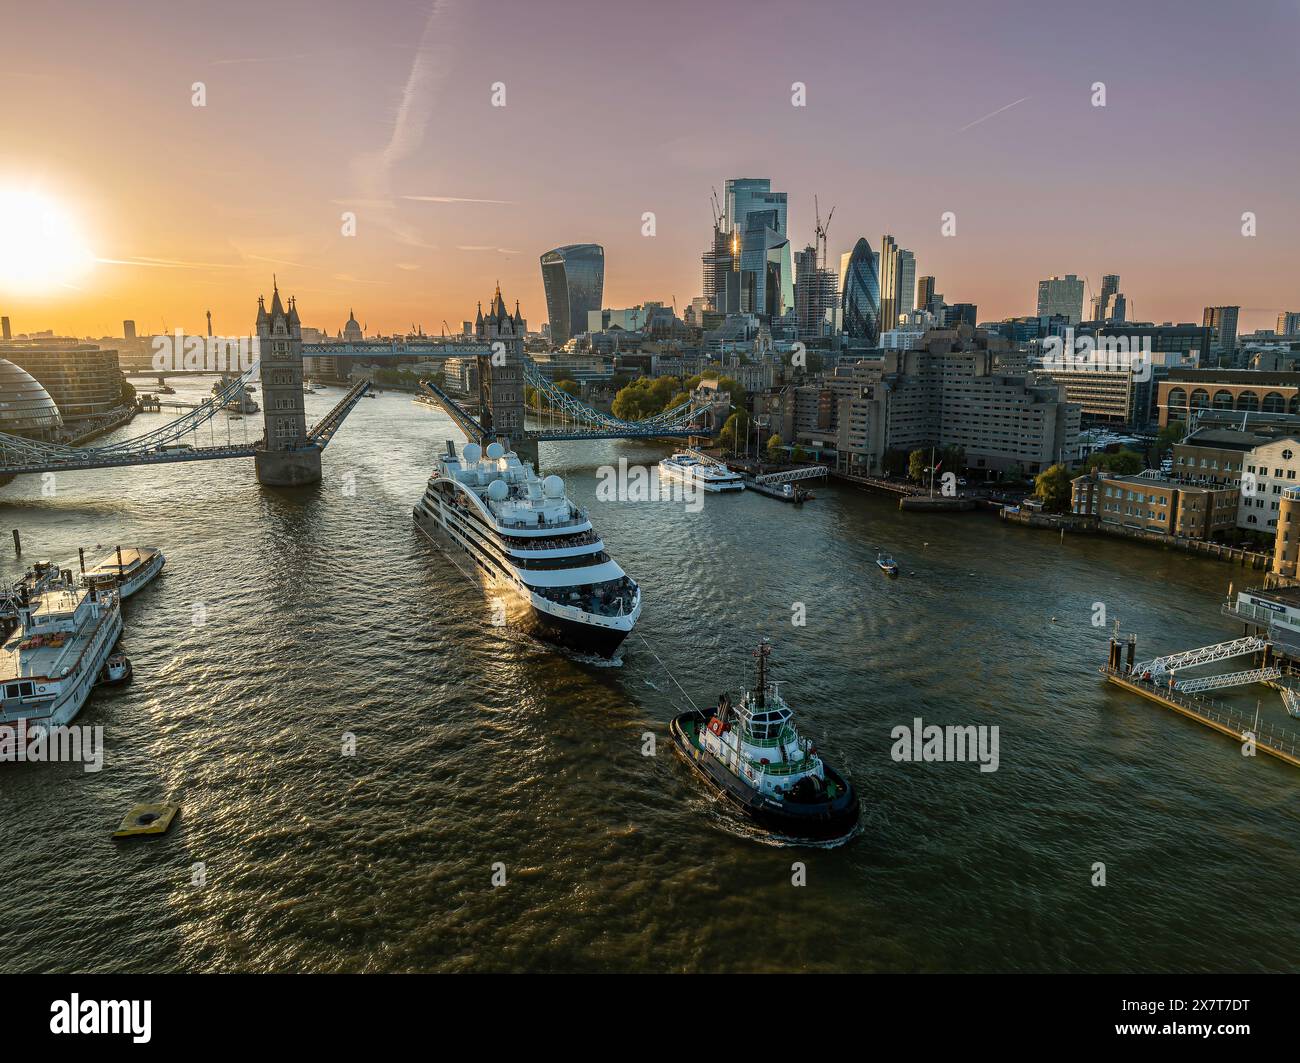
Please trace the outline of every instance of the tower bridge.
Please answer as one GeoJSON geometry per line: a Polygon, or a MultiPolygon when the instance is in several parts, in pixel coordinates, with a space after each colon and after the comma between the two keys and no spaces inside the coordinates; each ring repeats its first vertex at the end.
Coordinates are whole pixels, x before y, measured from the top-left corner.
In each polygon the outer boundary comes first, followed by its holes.
{"type": "MultiPolygon", "coordinates": [[[[225,382],[212,397],[172,421],[142,435],[95,447],[77,447],[0,433],[0,484],[23,474],[253,457],[259,482],[273,486],[296,486],[321,480],[321,454],[369,386],[369,380],[357,381],[321,421],[308,429],[305,417],[303,355],[345,352],[365,357],[400,356],[447,350],[448,344],[400,342],[367,343],[354,338],[338,343],[304,345],[295,298],[284,304],[276,285],[270,307],[259,296],[257,319],[260,359],[243,374],[225,382]],[[256,377],[261,389],[263,432],[257,439],[218,444],[209,422],[246,393],[246,385],[256,377]],[[202,445],[200,428],[209,424],[209,445],[202,445]]],[[[513,316],[506,309],[498,287],[487,317],[479,307],[474,345],[459,345],[462,354],[471,349],[478,362],[479,414],[476,418],[440,386],[422,381],[422,392],[439,404],[471,439],[505,438],[523,456],[537,462],[537,446],[541,441],[706,436],[716,433],[722,416],[714,404],[690,399],[644,420],[627,421],[588,405],[552,383],[523,349],[523,322],[517,306],[513,316]],[[525,390],[531,387],[544,411],[546,427],[528,428],[525,423],[525,390]]]]}

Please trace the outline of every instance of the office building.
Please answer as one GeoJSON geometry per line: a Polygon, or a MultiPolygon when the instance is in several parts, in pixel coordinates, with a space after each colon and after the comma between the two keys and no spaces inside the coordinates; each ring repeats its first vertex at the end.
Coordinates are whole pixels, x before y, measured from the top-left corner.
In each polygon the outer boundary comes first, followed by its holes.
{"type": "Polygon", "coordinates": [[[5,358],[0,359],[0,432],[41,440],[53,440],[58,437],[63,421],[56,403],[46,389],[32,375],[5,358]]]}
{"type": "Polygon", "coordinates": [[[1205,308],[1203,316],[1203,326],[1213,330],[1212,345],[1216,349],[1229,354],[1236,349],[1237,341],[1239,306],[1215,306],[1205,308]]]}
{"type": "Polygon", "coordinates": [[[1054,276],[1039,282],[1037,298],[1037,316],[1041,317],[1058,314],[1067,318],[1072,325],[1081,321],[1084,293],[1084,281],[1075,275],[1070,274],[1063,277],[1054,276]]]}
{"type": "Polygon", "coordinates": [[[1127,314],[1125,297],[1119,290],[1119,275],[1103,275],[1100,293],[1092,299],[1090,320],[1097,322],[1125,322],[1127,314]]]}
{"type": "Polygon", "coordinates": [[[851,251],[841,256],[840,282],[841,328],[846,337],[862,342],[865,347],[873,347],[878,343],[881,330],[881,295],[876,268],[876,258],[865,238],[859,238],[851,251]]]}
{"type": "Polygon", "coordinates": [[[1286,338],[1300,337],[1300,311],[1295,312],[1283,311],[1278,316],[1276,328],[1277,336],[1286,338]]]}
{"type": "Polygon", "coordinates": [[[804,340],[821,338],[833,326],[838,295],[838,284],[835,272],[819,266],[817,248],[811,244],[795,256],[795,305],[799,339],[804,340]]]}
{"type": "Polygon", "coordinates": [[[0,355],[27,372],[39,382],[53,399],[65,424],[89,420],[109,414],[122,405],[122,387],[124,379],[119,367],[118,351],[70,338],[44,337],[24,340],[12,340],[0,345],[0,355]]]}
{"type": "Polygon", "coordinates": [[[602,309],[605,252],[600,244],[570,244],[542,254],[540,261],[550,327],[550,339],[553,346],[559,347],[586,330],[588,312],[602,309]]]}

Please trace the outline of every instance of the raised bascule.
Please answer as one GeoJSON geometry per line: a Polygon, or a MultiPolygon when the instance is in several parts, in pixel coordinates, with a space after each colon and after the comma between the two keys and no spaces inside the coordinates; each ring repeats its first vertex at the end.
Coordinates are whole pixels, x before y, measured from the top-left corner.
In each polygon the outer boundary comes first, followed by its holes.
{"type": "Polygon", "coordinates": [[[475,339],[479,347],[488,346],[490,353],[477,353],[480,416],[476,418],[455,398],[432,381],[421,381],[422,393],[440,406],[474,444],[485,445],[496,440],[506,442],[523,459],[538,465],[538,444],[544,441],[647,438],[694,438],[714,435],[720,426],[713,419],[712,403],[691,398],[665,411],[642,420],[626,421],[589,405],[552,383],[524,350],[523,320],[517,304],[513,316],[508,312],[498,286],[485,316],[480,305],[475,322],[475,339]],[[546,427],[525,428],[526,388],[536,392],[537,413],[546,427]]]}
{"type": "Polygon", "coordinates": [[[171,422],[145,434],[96,447],[75,447],[0,433],[0,482],[24,474],[253,457],[259,481],[270,486],[291,486],[315,482],[321,479],[321,453],[359,399],[370,389],[369,381],[357,382],[317,425],[307,429],[303,404],[301,331],[294,299],[286,310],[275,285],[269,312],[260,296],[257,323],[260,351],[259,361],[223,386],[213,397],[171,422]],[[214,433],[207,446],[201,445],[200,429],[232,402],[238,402],[251,379],[258,372],[263,393],[264,434],[260,439],[219,444],[214,433]]]}

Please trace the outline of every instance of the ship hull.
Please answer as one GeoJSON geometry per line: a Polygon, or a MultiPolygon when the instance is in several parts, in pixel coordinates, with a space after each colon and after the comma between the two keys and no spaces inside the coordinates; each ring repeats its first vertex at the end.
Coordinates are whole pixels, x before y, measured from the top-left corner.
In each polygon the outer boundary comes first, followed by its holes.
{"type": "Polygon", "coordinates": [[[749,786],[727,769],[714,757],[691,742],[683,724],[692,719],[703,728],[711,715],[696,710],[676,716],[669,725],[676,749],[693,769],[714,789],[751,820],[764,829],[792,840],[827,842],[847,838],[856,828],[860,813],[859,802],[855,789],[837,772],[828,766],[823,767],[827,776],[842,792],[831,801],[808,803],[774,800],[749,786]]]}
{"type": "Polygon", "coordinates": [[[517,584],[488,568],[446,531],[439,522],[417,507],[413,512],[415,526],[473,582],[477,583],[485,592],[510,593],[525,607],[518,610],[508,609],[507,614],[528,634],[540,640],[584,654],[610,659],[630,633],[631,623],[626,627],[597,625],[556,615],[537,605],[529,594],[517,584]]]}

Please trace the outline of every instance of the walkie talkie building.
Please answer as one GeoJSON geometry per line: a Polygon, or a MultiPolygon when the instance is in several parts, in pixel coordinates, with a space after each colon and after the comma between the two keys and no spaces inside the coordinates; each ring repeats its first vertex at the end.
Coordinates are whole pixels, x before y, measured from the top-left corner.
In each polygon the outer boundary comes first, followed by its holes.
{"type": "Polygon", "coordinates": [[[564,246],[547,252],[540,258],[552,344],[559,347],[574,336],[587,331],[587,312],[602,309],[604,262],[604,251],[601,245],[588,243],[564,246]]]}

